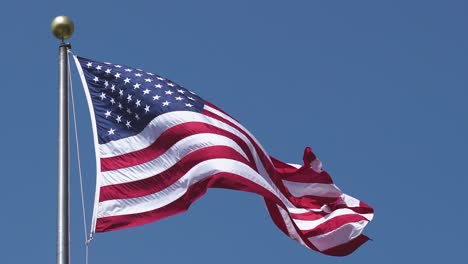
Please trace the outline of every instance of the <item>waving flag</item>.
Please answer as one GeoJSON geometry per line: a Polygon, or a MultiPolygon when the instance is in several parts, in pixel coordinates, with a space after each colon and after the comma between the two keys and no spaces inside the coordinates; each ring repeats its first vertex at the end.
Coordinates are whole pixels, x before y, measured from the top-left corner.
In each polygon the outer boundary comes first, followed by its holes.
{"type": "Polygon", "coordinates": [[[309,148],[304,149],[304,165],[290,165],[270,157],[251,133],[232,117],[191,91],[159,75],[123,65],[99,62],[74,56],[85,89],[93,126],[97,165],[97,190],[93,215],[92,232],[106,232],[146,224],[185,211],[211,187],[232,189],[256,193],[263,197],[273,221],[285,234],[307,247],[325,254],[338,256],[347,255],[369,239],[361,233],[373,216],[373,209],[364,203],[343,193],[333,182],[309,148]]]}

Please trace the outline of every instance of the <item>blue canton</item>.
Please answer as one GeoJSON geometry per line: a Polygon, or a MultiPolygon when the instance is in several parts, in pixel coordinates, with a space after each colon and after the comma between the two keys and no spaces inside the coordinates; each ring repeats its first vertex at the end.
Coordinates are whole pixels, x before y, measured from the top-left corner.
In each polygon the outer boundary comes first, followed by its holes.
{"type": "Polygon", "coordinates": [[[152,119],[162,114],[173,111],[187,111],[202,112],[204,104],[204,100],[192,92],[161,76],[138,69],[115,64],[98,62],[77,56],[80,63],[90,93],[95,115],[99,143],[101,144],[135,135],[142,131],[152,119]]]}

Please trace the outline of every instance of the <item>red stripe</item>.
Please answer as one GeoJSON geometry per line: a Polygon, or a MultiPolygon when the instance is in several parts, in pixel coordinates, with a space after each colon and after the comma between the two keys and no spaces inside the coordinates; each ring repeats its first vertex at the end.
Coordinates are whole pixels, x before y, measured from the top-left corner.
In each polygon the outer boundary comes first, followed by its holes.
{"type": "Polygon", "coordinates": [[[322,218],[327,215],[329,214],[322,211],[321,212],[317,212],[309,211],[309,212],[303,213],[290,213],[290,216],[295,219],[300,220],[316,220],[322,218]]]}
{"type": "Polygon", "coordinates": [[[313,170],[307,166],[303,166],[298,169],[292,166],[274,158],[275,157],[270,157],[276,170],[281,176],[282,179],[295,182],[306,183],[318,183],[331,184],[333,183],[332,179],[329,174],[325,171],[318,173],[313,170]]]}
{"type": "Polygon", "coordinates": [[[279,160],[275,158],[270,156],[271,159],[278,173],[283,174],[295,173],[295,172],[299,169],[295,167],[279,160]]]}
{"type": "Polygon", "coordinates": [[[247,144],[240,138],[234,134],[209,124],[197,122],[185,122],[187,123],[180,124],[170,128],[162,133],[151,145],[144,149],[128,153],[113,157],[105,158],[101,158],[101,170],[102,172],[124,168],[133,166],[153,160],[165,152],[172,146],[179,141],[189,136],[201,133],[208,133],[220,135],[230,138],[238,144],[251,161],[254,160],[251,152],[247,144]]]}
{"type": "Polygon", "coordinates": [[[296,207],[301,208],[309,208],[318,209],[322,207],[323,205],[327,205],[335,203],[341,200],[340,197],[325,197],[308,195],[300,197],[295,197],[291,195],[290,195],[289,199],[296,207]]]}
{"type": "MultiPolygon", "coordinates": [[[[289,233],[285,223],[283,217],[275,203],[272,203],[265,199],[265,201],[271,217],[273,221],[277,226],[279,228],[288,236],[293,239],[294,239],[289,233]]],[[[308,248],[318,251],[318,249],[308,240],[302,235],[302,233],[296,225],[291,221],[293,227],[296,231],[296,232],[304,243],[305,243],[308,248]]],[[[285,209],[283,205],[283,209],[285,209]]]]}
{"type": "Polygon", "coordinates": [[[105,186],[101,187],[99,201],[102,202],[107,200],[133,198],[158,192],[168,187],[174,183],[187,173],[188,171],[201,162],[212,159],[223,158],[235,160],[243,163],[251,167],[251,164],[243,156],[233,149],[225,146],[211,146],[194,151],[184,157],[173,166],[163,172],[148,178],[136,181],[125,183],[105,186]]]}
{"type": "Polygon", "coordinates": [[[274,203],[266,199],[264,199],[265,202],[270,215],[273,221],[280,230],[288,236],[289,236],[289,234],[287,228],[279,210],[276,203],[274,203]]]}
{"type": "Polygon", "coordinates": [[[373,213],[374,211],[374,209],[364,202],[363,201],[359,201],[359,207],[371,209],[372,211],[373,213]]]}
{"type": "Polygon", "coordinates": [[[360,235],[354,239],[347,242],[338,246],[322,251],[322,253],[327,255],[334,256],[344,256],[348,255],[354,251],[363,244],[369,240],[370,239],[366,236],[364,235],[360,235]]]}
{"type": "Polygon", "coordinates": [[[287,194],[286,189],[275,169],[273,165],[270,161],[269,158],[258,145],[254,139],[243,129],[230,121],[209,111],[205,109],[202,113],[206,115],[224,123],[236,129],[241,133],[248,138],[252,145],[255,149],[266,171],[277,187],[281,191],[285,194],[287,194]]]}
{"type": "Polygon", "coordinates": [[[215,109],[220,112],[226,115],[227,116],[228,116],[234,120],[238,122],[239,121],[227,113],[223,110],[219,108],[215,105],[210,103],[210,102],[205,101],[205,105],[206,105],[214,109],[215,109]]]}
{"type": "MultiPolygon", "coordinates": [[[[282,215],[277,207],[269,207],[269,211],[271,208],[270,214],[275,224],[286,234],[291,238],[297,240],[297,239],[291,236],[287,230],[284,220],[283,215],[282,215]]],[[[290,213],[288,217],[291,223],[297,234],[301,239],[305,246],[316,251],[320,251],[303,235],[303,233],[297,226],[291,218],[291,214],[290,213]]],[[[283,204],[277,204],[280,205],[283,209],[287,210],[286,209],[283,204]]]]}
{"type": "Polygon", "coordinates": [[[360,214],[370,214],[374,213],[374,209],[364,204],[357,207],[350,207],[344,203],[341,197],[327,197],[308,195],[297,197],[290,195],[289,199],[296,207],[301,208],[318,209],[325,205],[329,206],[330,210],[333,211],[339,209],[346,208],[360,214]]]}
{"type": "Polygon", "coordinates": [[[310,168],[302,168],[298,170],[294,173],[282,174],[282,178],[289,181],[301,183],[314,183],[333,184],[333,182],[330,176],[326,171],[321,171],[323,172],[319,173],[316,172],[310,168]]]}
{"type": "Polygon", "coordinates": [[[314,228],[310,230],[303,230],[303,234],[307,237],[311,237],[325,234],[337,229],[338,228],[347,224],[352,223],[358,222],[363,220],[368,221],[366,218],[360,215],[356,214],[347,214],[349,215],[344,215],[338,216],[328,220],[314,228]]]}
{"type": "Polygon", "coordinates": [[[339,204],[330,206],[332,210],[335,210],[343,208],[347,208],[357,213],[362,214],[372,214],[374,213],[374,209],[370,207],[365,205],[361,205],[358,207],[350,207],[343,203],[339,204]]]}
{"type": "Polygon", "coordinates": [[[138,226],[152,222],[186,211],[190,206],[194,202],[204,194],[206,193],[207,188],[211,187],[232,189],[256,193],[265,197],[268,199],[277,203],[281,203],[281,201],[269,191],[257,184],[238,175],[230,173],[222,172],[223,173],[218,173],[206,179],[196,183],[190,186],[185,194],[175,201],[167,205],[154,210],[142,213],[127,215],[113,216],[98,218],[96,224],[96,232],[104,232],[138,226]]]}

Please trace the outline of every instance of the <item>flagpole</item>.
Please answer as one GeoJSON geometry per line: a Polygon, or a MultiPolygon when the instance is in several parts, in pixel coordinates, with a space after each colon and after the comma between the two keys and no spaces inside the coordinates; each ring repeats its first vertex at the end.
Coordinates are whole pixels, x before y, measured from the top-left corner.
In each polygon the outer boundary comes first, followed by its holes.
{"type": "Polygon", "coordinates": [[[69,242],[70,238],[69,221],[69,134],[68,111],[68,56],[67,54],[72,45],[63,41],[68,38],[73,34],[74,26],[70,18],[63,16],[58,16],[52,21],[51,30],[55,37],[61,40],[59,47],[59,89],[58,142],[58,186],[57,228],[57,264],[70,264],[70,255],[69,242]]]}

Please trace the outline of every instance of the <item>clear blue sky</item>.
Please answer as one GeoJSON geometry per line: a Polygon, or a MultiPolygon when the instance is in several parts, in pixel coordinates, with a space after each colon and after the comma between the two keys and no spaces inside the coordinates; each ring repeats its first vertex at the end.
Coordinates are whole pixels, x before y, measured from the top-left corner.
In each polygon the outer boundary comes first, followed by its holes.
{"type": "MultiPolygon", "coordinates": [[[[126,64],[159,73],[193,90],[233,115],[252,131],[272,155],[289,162],[301,162],[303,147],[310,145],[321,159],[339,187],[348,193],[372,205],[377,212],[365,232],[373,239],[350,256],[342,258],[328,257],[306,249],[282,234],[271,221],[261,198],[252,194],[223,190],[211,190],[186,213],[142,227],[97,235],[91,246],[90,263],[438,263],[460,263],[465,257],[468,233],[468,212],[466,208],[468,129],[468,3],[464,1],[106,1],[81,1],[4,1],[0,9],[2,98],[0,106],[1,138],[2,213],[0,219],[3,237],[0,241],[1,263],[54,263],[56,246],[57,43],[50,32],[50,22],[57,15],[68,15],[75,21],[76,31],[70,41],[76,54],[98,60],[126,64]]],[[[89,116],[80,82],[73,72],[85,183],[88,224],[92,209],[95,172],[89,116]]],[[[72,219],[72,263],[84,263],[84,240],[77,173],[75,164],[71,171],[72,219]]]]}

